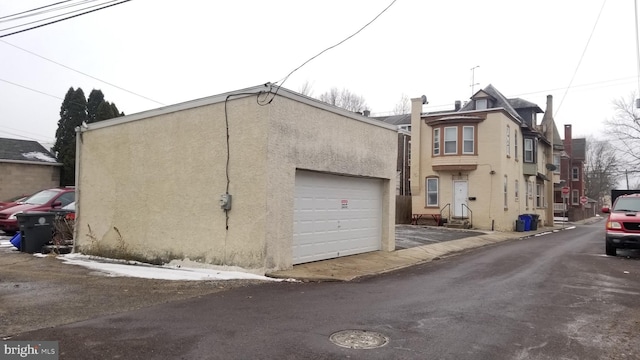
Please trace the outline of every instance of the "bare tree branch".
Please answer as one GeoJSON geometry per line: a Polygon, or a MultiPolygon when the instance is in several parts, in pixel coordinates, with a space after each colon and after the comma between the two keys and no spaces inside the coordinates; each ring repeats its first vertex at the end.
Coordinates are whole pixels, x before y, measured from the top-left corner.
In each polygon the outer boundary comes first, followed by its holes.
{"type": "Polygon", "coordinates": [[[319,96],[319,100],[335,106],[340,107],[349,111],[356,112],[363,112],[364,110],[368,110],[368,105],[367,107],[366,100],[361,96],[357,95],[346,89],[339,90],[334,87],[328,91],[324,93],[319,96]]]}
{"type": "Polygon", "coordinates": [[[624,169],[631,171],[640,171],[640,112],[635,107],[635,94],[632,93],[628,98],[620,98],[613,101],[614,113],[613,117],[605,122],[606,126],[606,134],[609,139],[612,146],[620,153],[619,160],[624,169]]]}
{"type": "Polygon", "coordinates": [[[394,109],[393,112],[394,115],[401,115],[406,114],[410,112],[410,102],[409,98],[406,94],[402,94],[401,97],[400,101],[396,104],[394,109]]]}

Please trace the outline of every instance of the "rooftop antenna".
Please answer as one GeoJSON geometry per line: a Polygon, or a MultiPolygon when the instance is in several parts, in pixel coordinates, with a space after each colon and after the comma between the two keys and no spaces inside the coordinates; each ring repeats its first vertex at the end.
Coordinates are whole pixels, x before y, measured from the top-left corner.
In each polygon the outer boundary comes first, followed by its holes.
{"type": "Polygon", "coordinates": [[[474,89],[476,85],[479,85],[479,83],[475,83],[475,78],[474,80],[475,73],[475,69],[481,67],[478,65],[476,66],[475,66],[470,69],[472,74],[471,75],[471,85],[470,83],[471,91],[471,96],[473,96],[475,92],[474,89]]]}

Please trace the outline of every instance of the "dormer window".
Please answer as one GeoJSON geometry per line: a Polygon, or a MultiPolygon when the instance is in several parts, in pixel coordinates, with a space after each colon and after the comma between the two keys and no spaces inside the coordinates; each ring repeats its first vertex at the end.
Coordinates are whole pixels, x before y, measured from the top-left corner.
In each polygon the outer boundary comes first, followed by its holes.
{"type": "Polygon", "coordinates": [[[483,110],[488,108],[488,100],[486,99],[479,99],[475,100],[475,109],[478,110],[483,110]]]}

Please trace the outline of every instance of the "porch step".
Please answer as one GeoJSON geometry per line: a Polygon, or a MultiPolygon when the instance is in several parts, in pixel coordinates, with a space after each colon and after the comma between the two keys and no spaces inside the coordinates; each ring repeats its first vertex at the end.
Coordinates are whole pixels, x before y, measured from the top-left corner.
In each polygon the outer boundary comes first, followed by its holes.
{"type": "Polygon", "coordinates": [[[446,223],[445,222],[445,227],[449,228],[464,229],[470,229],[471,225],[469,221],[467,220],[452,219],[452,220],[446,223]]]}

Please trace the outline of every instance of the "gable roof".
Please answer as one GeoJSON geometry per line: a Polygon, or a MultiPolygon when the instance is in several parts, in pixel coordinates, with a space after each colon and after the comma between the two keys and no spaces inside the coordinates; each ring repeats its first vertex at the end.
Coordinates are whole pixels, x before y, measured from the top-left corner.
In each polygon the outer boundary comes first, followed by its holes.
{"type": "Polygon", "coordinates": [[[9,162],[32,163],[47,165],[60,165],[53,154],[52,154],[36,141],[14,139],[4,138],[0,138],[0,162],[9,162]]]}
{"type": "Polygon", "coordinates": [[[411,114],[402,114],[400,115],[385,116],[377,117],[371,117],[373,118],[392,125],[410,125],[411,123],[411,114]]]}
{"type": "Polygon", "coordinates": [[[397,127],[367,116],[343,109],[335,106],[271,83],[268,83],[247,88],[233,91],[171,105],[101,121],[87,124],[87,127],[81,127],[80,131],[84,132],[150,118],[157,116],[210,105],[224,103],[230,99],[238,99],[251,96],[258,96],[258,104],[263,106],[270,104],[273,100],[276,104],[279,98],[285,98],[358,121],[390,130],[397,131],[397,127]]]}
{"type": "Polygon", "coordinates": [[[510,98],[512,99],[507,99],[510,105],[515,109],[520,109],[531,108],[537,113],[544,113],[544,111],[536,104],[526,100],[519,98],[510,98]]]}
{"type": "MultiPolygon", "coordinates": [[[[491,108],[504,108],[507,112],[521,123],[523,122],[523,120],[518,113],[510,103],[508,99],[493,86],[494,85],[489,84],[488,86],[481,90],[475,93],[471,98],[473,100],[478,94],[484,93],[490,96],[494,101],[494,106],[491,108]]],[[[470,111],[475,110],[475,103],[474,101],[470,101],[463,106],[460,111],[470,111]]]]}

